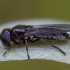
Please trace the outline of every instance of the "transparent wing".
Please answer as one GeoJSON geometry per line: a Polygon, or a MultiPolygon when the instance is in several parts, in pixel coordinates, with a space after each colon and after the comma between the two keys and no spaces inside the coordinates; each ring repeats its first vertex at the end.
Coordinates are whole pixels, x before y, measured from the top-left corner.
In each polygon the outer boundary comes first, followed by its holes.
{"type": "Polygon", "coordinates": [[[41,35],[45,36],[45,34],[60,34],[64,33],[68,34],[65,32],[69,32],[70,30],[70,25],[68,24],[52,24],[54,25],[50,24],[52,25],[34,25],[32,26],[33,28],[27,31],[27,32],[24,34],[28,36],[33,35],[37,36],[43,34],[41,35]]]}
{"type": "Polygon", "coordinates": [[[48,25],[36,25],[32,26],[33,28],[27,32],[31,33],[29,32],[36,33],[43,32],[56,33],[64,33],[70,31],[70,24],[52,24],[48,25]]]}

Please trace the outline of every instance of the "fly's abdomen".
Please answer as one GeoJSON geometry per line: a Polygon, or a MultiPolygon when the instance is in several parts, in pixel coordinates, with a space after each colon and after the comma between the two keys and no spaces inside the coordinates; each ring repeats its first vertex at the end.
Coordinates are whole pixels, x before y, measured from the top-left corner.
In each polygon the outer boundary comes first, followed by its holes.
{"type": "Polygon", "coordinates": [[[47,32],[43,33],[39,33],[37,36],[37,37],[45,39],[58,40],[68,40],[69,38],[69,34],[65,33],[58,33],[54,34],[56,33],[50,33],[47,32]]]}

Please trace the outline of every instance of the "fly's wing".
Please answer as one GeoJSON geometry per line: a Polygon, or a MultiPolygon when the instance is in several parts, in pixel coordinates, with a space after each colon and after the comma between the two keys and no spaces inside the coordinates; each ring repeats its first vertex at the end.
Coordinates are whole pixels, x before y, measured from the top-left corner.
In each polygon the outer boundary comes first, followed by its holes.
{"type": "Polygon", "coordinates": [[[45,38],[54,39],[58,39],[62,40],[70,38],[69,37],[69,36],[66,32],[70,31],[69,29],[67,29],[70,25],[68,24],[69,25],[61,24],[55,24],[51,25],[38,25],[32,26],[33,28],[25,33],[27,37],[28,36],[32,35],[40,38],[45,38]]]}
{"type": "Polygon", "coordinates": [[[70,31],[70,24],[48,24],[44,25],[36,25],[32,27],[35,28],[53,28],[63,30],[62,32],[63,32],[67,31],[66,32],[70,31]]]}
{"type": "Polygon", "coordinates": [[[34,27],[27,32],[25,33],[35,33],[44,32],[57,33],[64,33],[70,31],[70,24],[52,24],[48,25],[35,25],[31,26],[34,27]]]}
{"type": "Polygon", "coordinates": [[[25,33],[29,34],[36,33],[36,34],[41,32],[45,33],[43,32],[56,33],[65,33],[70,31],[70,24],[51,24],[49,25],[35,25],[31,26],[34,28],[32,28],[28,31],[25,33]]]}

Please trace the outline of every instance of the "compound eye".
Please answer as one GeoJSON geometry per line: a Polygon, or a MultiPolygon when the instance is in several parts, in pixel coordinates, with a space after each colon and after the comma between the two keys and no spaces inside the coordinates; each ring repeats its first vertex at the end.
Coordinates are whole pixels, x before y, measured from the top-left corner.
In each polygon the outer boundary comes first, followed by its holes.
{"type": "Polygon", "coordinates": [[[9,46],[10,46],[11,41],[9,29],[8,31],[7,29],[3,31],[1,36],[1,40],[4,45],[9,46]]]}

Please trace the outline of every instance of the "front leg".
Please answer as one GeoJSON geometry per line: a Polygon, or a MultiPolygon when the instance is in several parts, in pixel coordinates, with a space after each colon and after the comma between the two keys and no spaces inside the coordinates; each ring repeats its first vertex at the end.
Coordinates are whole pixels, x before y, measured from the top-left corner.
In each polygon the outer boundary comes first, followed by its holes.
{"type": "Polygon", "coordinates": [[[10,50],[11,46],[9,46],[7,50],[4,52],[3,56],[10,50]]]}

